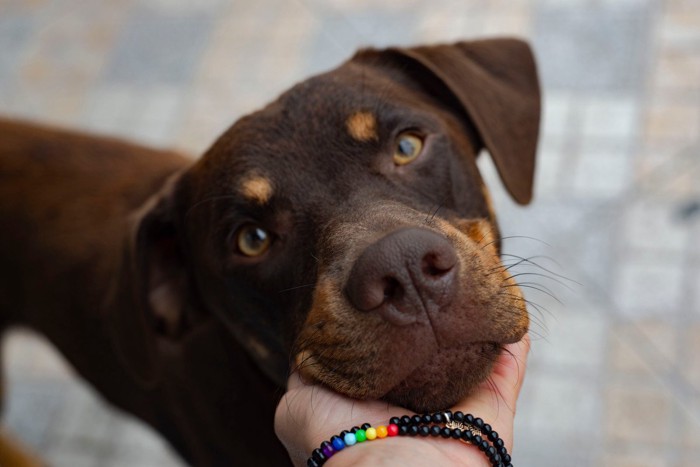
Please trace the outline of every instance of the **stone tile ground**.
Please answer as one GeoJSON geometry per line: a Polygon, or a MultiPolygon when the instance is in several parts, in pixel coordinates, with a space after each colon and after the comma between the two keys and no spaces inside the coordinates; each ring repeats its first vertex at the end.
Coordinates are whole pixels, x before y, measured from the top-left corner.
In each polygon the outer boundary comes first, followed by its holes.
{"type": "MultiPolygon", "coordinates": [[[[533,282],[549,287],[562,303],[531,288],[534,345],[525,389],[519,405],[515,457],[521,466],[681,467],[695,465],[700,454],[700,53],[700,3],[694,0],[443,0],[427,1],[301,0],[223,1],[109,0],[104,2],[0,0],[0,113],[108,133],[199,154],[236,118],[259,107],[301,78],[336,65],[360,46],[433,42],[506,34],[529,38],[535,47],[544,84],[544,121],[534,205],[519,209],[507,198],[486,156],[480,162],[495,196],[506,236],[521,236],[504,241],[507,253],[531,258],[540,266],[520,265],[520,272],[546,273],[533,282]]],[[[10,395],[3,422],[52,464],[60,467],[181,465],[174,455],[148,428],[106,406],[39,337],[17,330],[4,343],[10,395]]]]}

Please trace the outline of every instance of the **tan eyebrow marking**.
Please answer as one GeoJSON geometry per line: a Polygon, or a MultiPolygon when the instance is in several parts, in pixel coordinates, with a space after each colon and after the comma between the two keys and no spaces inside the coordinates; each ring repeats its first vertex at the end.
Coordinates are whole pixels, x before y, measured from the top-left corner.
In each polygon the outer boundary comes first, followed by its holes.
{"type": "Polygon", "coordinates": [[[241,183],[241,193],[247,198],[259,204],[266,204],[271,198],[274,190],[271,182],[267,177],[259,175],[251,175],[241,183]]]}
{"type": "Polygon", "coordinates": [[[376,117],[371,113],[367,111],[359,111],[352,114],[346,121],[346,127],[350,135],[355,139],[362,142],[373,140],[377,140],[378,138],[376,117]]]}

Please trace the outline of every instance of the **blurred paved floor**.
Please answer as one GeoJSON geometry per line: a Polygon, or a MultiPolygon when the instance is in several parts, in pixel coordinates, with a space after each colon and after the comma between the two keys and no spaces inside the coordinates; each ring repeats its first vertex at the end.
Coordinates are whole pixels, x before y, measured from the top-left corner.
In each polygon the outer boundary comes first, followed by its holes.
{"type": "MultiPolygon", "coordinates": [[[[336,0],[258,1],[116,0],[97,2],[73,0],[0,0],[0,113],[125,136],[155,145],[175,146],[199,155],[234,119],[258,107],[296,81],[337,64],[361,45],[413,44],[504,34],[528,37],[536,49],[545,89],[545,116],[535,204],[522,210],[507,200],[487,158],[481,161],[493,188],[506,235],[520,236],[506,241],[507,252],[532,258],[543,267],[577,281],[579,285],[532,266],[529,272],[543,272],[554,279],[533,276],[525,281],[550,288],[563,304],[531,288],[535,341],[525,390],[519,405],[515,454],[519,466],[696,466],[700,455],[700,4],[697,0],[586,0],[380,1],[336,0]]],[[[3,421],[56,467],[179,465],[161,441],[138,423],[107,408],[40,339],[23,331],[11,335],[5,346],[10,385],[9,409],[3,421]]]]}

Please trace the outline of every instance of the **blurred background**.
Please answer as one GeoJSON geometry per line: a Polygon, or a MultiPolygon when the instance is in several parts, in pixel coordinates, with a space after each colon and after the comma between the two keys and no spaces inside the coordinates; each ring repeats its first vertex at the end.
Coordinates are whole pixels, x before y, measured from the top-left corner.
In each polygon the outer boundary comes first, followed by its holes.
{"type": "MultiPolygon", "coordinates": [[[[198,156],[232,121],[266,103],[300,79],[335,66],[361,46],[404,45],[512,34],[532,41],[544,86],[544,117],[534,204],[522,209],[509,201],[486,156],[480,161],[498,206],[507,253],[530,259],[515,270],[544,274],[521,277],[532,305],[534,343],[525,388],[519,404],[514,455],[518,466],[613,466],[618,467],[697,466],[700,455],[700,5],[697,0],[425,0],[375,1],[357,0],[105,0],[0,0],[0,114],[126,137],[149,145],[174,147],[198,156]]],[[[19,329],[3,341],[9,396],[2,422],[54,466],[179,466],[176,456],[148,428],[106,406],[99,396],[75,378],[71,369],[44,339],[19,329]]],[[[506,256],[508,265],[519,260],[506,256]]]]}

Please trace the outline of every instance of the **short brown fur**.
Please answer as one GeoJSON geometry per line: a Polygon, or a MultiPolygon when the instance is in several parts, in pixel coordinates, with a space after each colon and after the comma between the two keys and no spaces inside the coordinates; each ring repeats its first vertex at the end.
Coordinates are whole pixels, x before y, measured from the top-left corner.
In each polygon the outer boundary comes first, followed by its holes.
{"type": "Polygon", "coordinates": [[[14,325],[28,326],[46,335],[82,376],[111,403],[153,426],[192,465],[286,465],[290,460],[273,433],[273,415],[290,370],[299,370],[315,381],[348,396],[378,398],[416,410],[444,409],[484,380],[503,344],[519,340],[527,330],[528,316],[519,289],[500,262],[497,229],[475,161],[480,149],[488,148],[506,188],[519,203],[527,203],[531,197],[539,114],[539,88],[533,58],[526,44],[509,38],[424,47],[363,50],[338,68],[295,86],[271,105],[234,123],[199,160],[106,138],[0,119],[0,332],[14,325]],[[270,247],[256,258],[241,254],[234,241],[241,226],[252,224],[268,233],[270,247]],[[409,130],[425,139],[421,155],[399,168],[392,161],[396,135],[409,130]],[[393,279],[403,293],[382,295],[377,285],[393,279]],[[361,361],[347,355],[366,355],[361,361]]]}

